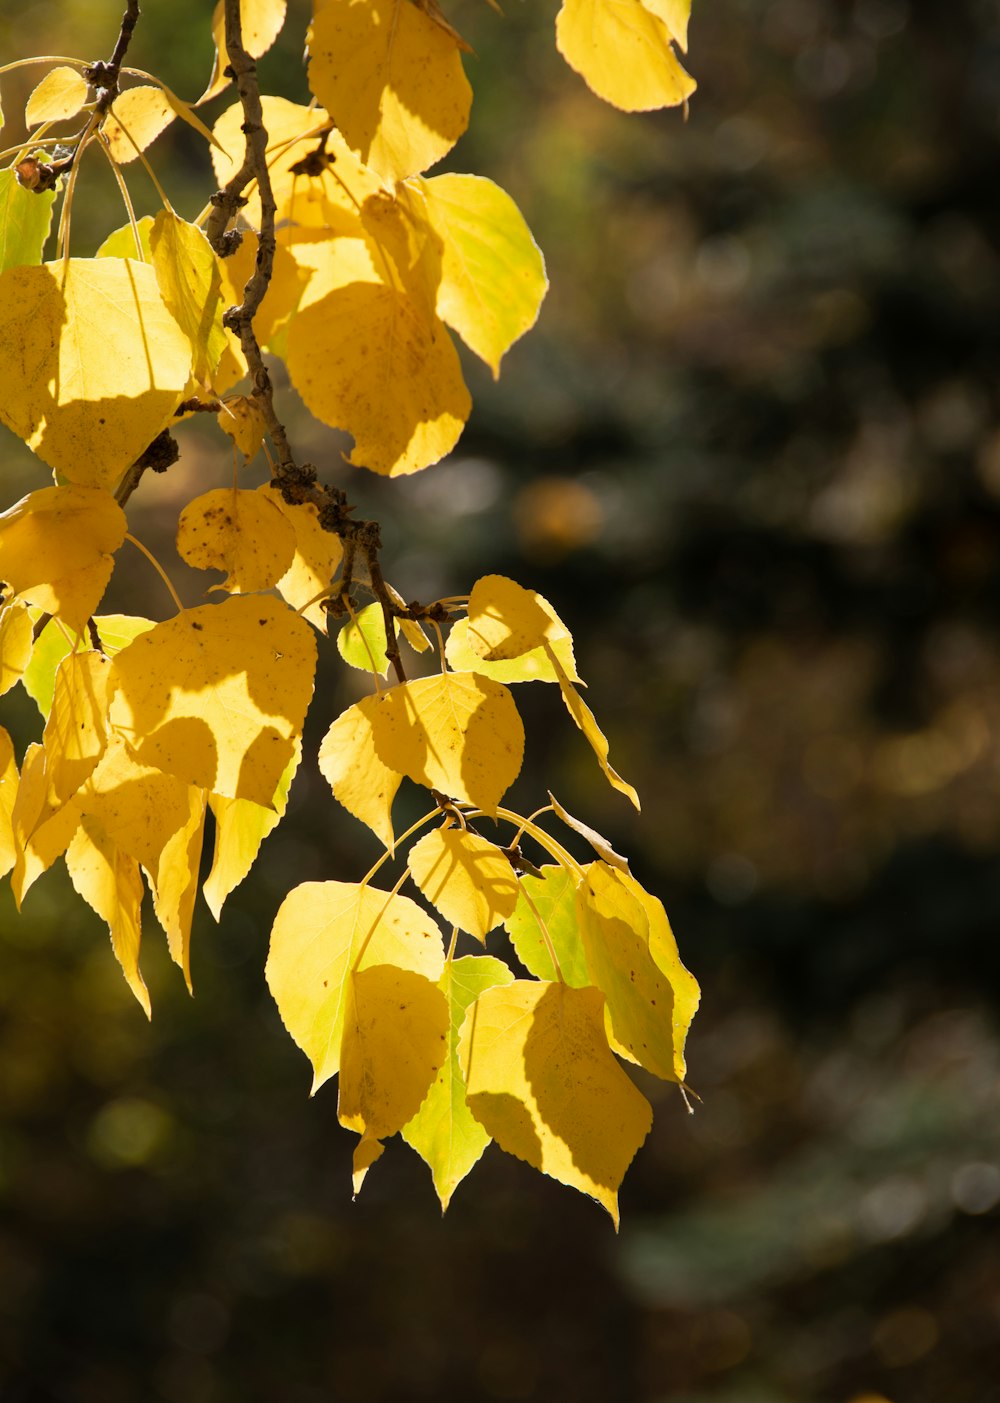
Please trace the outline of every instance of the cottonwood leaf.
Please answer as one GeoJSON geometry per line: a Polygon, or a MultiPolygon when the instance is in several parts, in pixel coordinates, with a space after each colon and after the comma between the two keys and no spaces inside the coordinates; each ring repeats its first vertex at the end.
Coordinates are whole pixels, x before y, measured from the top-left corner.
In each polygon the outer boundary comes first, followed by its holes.
{"type": "Polygon", "coordinates": [[[591,827],[568,812],[550,792],[548,796],[554,812],[565,823],[586,840],[602,860],[628,874],[629,868],[627,860],[615,851],[607,839],[591,827]]]}
{"type": "Polygon", "coordinates": [[[55,804],[61,804],[71,797],[92,774],[107,746],[107,721],[111,667],[110,659],[95,651],[71,652],[60,663],[56,673],[53,702],[43,733],[50,799],[55,804]]]}
{"type": "Polygon", "coordinates": [[[227,334],[222,325],[223,302],[221,274],[218,261],[204,233],[196,226],[181,219],[171,211],[161,210],[155,218],[150,235],[150,247],[159,289],[167,308],[189,340],[192,351],[192,375],[203,385],[209,384],[228,343],[227,334]]]}
{"type": "Polygon", "coordinates": [[[367,672],[375,672],[384,679],[387,675],[389,666],[384,613],[381,604],[376,601],[361,610],[344,624],[337,636],[337,648],[342,658],[351,666],[367,672]]]}
{"type": "Polygon", "coordinates": [[[270,493],[277,508],[292,525],[295,539],[295,549],[291,565],[276,583],[276,588],[288,604],[323,633],[327,633],[327,614],[322,605],[323,597],[329,593],[332,580],[343,558],[343,548],[338,535],[321,527],[318,508],[311,503],[294,504],[286,503],[281,494],[265,485],[258,490],[262,493],[270,493]]]}
{"type": "Polygon", "coordinates": [[[457,36],[407,0],[371,0],[363,5],[348,0],[317,0],[308,37],[310,87],[361,160],[388,183],[426,170],[449,151],[468,126],[472,93],[461,63],[461,43],[457,36]],[[343,55],[350,54],[353,60],[345,65],[343,55]]]}
{"type": "Polygon", "coordinates": [[[28,611],[22,603],[15,601],[0,609],[0,695],[6,693],[22,679],[30,661],[33,643],[32,635],[33,631],[32,621],[28,611]]]}
{"type": "Polygon", "coordinates": [[[102,128],[112,158],[120,165],[134,161],[173,121],[177,113],[167,94],[159,86],[141,85],[124,90],[116,97],[102,128]]]}
{"type": "Polygon", "coordinates": [[[487,956],[467,956],[446,963],[438,984],[447,1001],[450,1016],[446,1058],[417,1114],[403,1127],[402,1137],[429,1166],[443,1212],[447,1209],[456,1188],[478,1161],[490,1140],[490,1136],[472,1114],[466,1102],[466,1089],[458,1055],[459,1034],[469,1007],[486,989],[511,983],[514,975],[502,961],[487,956]]]}
{"type": "Polygon", "coordinates": [[[460,1037],[459,1057],[465,1072],[468,1106],[501,1148],[561,1182],[593,1197],[608,1211],[617,1229],[619,1217],[617,1192],[624,1174],[651,1127],[652,1109],[611,1054],[604,1034],[602,993],[592,988],[573,989],[562,983],[518,981],[483,992],[469,1010],[460,1037]]]}
{"type": "Polygon", "coordinates": [[[556,22],[557,46],[568,64],[583,77],[590,88],[601,98],[624,111],[644,111],[679,105],[688,99],[697,86],[679,62],[671,46],[671,33],[660,17],[638,0],[565,0],[556,22]]]}
{"type": "Polygon", "coordinates": [[[561,694],[570,715],[593,749],[601,769],[611,786],[628,797],[638,812],[641,807],[637,791],[615,771],[608,761],[609,747],[607,740],[601,731],[593,714],[566,675],[552,649],[547,646],[547,653],[558,678],[561,694]]]}
{"type": "Polygon", "coordinates": [[[471,175],[449,174],[426,179],[418,178],[410,182],[410,200],[439,237],[442,246],[440,276],[436,296],[436,312],[491,369],[496,379],[502,358],[514,342],[534,325],[548,285],[543,257],[513,199],[491,180],[471,175]]]}
{"type": "Polygon", "coordinates": [[[177,532],[177,549],[182,558],[192,567],[228,571],[226,581],[211,588],[242,594],[258,592],[275,584],[291,565],[295,550],[295,534],[291,524],[277,506],[275,492],[221,488],[212,490],[192,500],[182,511],[177,532]]]}
{"type": "Polygon", "coordinates": [[[18,182],[15,170],[0,170],[0,273],[12,267],[39,264],[51,228],[52,208],[56,195],[55,190],[34,193],[26,189],[18,182]]]}
{"type": "Polygon", "coordinates": [[[587,868],[577,896],[580,933],[585,947],[591,980],[604,993],[614,1037],[632,1057],[657,1076],[682,1083],[685,1073],[684,1044],[699,998],[698,984],[682,964],[663,906],[646,892],[629,875],[597,861],[587,868]]]}
{"type": "MultiPolygon", "coordinates": [[[[44,721],[48,717],[52,704],[57,668],[64,657],[79,646],[90,648],[91,638],[69,631],[47,626],[35,641],[30,660],[24,674],[24,688],[35,702],[44,721]]],[[[101,642],[101,649],[108,656],[113,656],[140,634],[154,627],[154,621],[136,616],[107,615],[94,617],[94,624],[101,642]]],[[[42,611],[36,608],[30,612],[41,618],[42,611]]]]}
{"type": "Polygon", "coordinates": [[[525,874],[520,880],[518,902],[513,912],[503,920],[518,958],[532,975],[541,980],[552,981],[560,978],[573,987],[584,987],[592,983],[578,926],[576,891],[579,880],[575,874],[561,865],[546,865],[541,868],[542,877],[525,874]],[[560,965],[557,971],[549,952],[550,944],[560,965]]]}
{"type": "Polygon", "coordinates": [[[152,894],[155,913],[167,937],[168,949],[172,959],[182,970],[188,990],[192,990],[190,967],[190,941],[195,901],[198,889],[206,807],[205,791],[188,786],[189,811],[185,822],[165,843],[156,868],[147,872],[152,894]]]}
{"type": "Polygon", "coordinates": [[[141,936],[142,879],[137,862],[119,850],[94,819],[83,820],[66,851],[66,863],[72,883],[77,892],[108,925],[113,949],[130,989],[148,1016],[152,1016],[149,995],[138,965],[141,936]]]}
{"type": "MultiPolygon", "coordinates": [[[[458,356],[443,323],[426,313],[404,292],[380,282],[362,281],[338,287],[317,301],[311,301],[311,287],[288,329],[287,363],[291,381],[312,413],[324,423],[347,430],[356,441],[349,462],[390,477],[413,473],[439,460],[455,446],[472,407],[463,378],[458,356]],[[345,337],[342,328],[351,327],[351,334],[345,337]]],[[[409,0],[399,0],[410,10],[409,0]]]]}
{"type": "Polygon", "coordinates": [[[25,123],[29,128],[44,123],[58,122],[75,116],[87,101],[89,85],[76,69],[65,66],[59,66],[52,69],[39,83],[28,98],[25,110],[25,123]]]}
{"type": "Polygon", "coordinates": [[[95,769],[75,799],[80,811],[98,821],[102,829],[121,850],[134,858],[154,879],[160,868],[162,855],[176,834],[187,825],[200,791],[174,776],[135,761],[119,737],[113,737],[95,769]]]}
{"type": "Polygon", "coordinates": [[[658,17],[665,25],[673,41],[685,52],[687,51],[687,38],[691,9],[691,0],[642,0],[643,6],[652,14],[658,17]]]}
{"type": "MultiPolygon", "coordinates": [[[[474,671],[501,683],[507,684],[531,681],[558,683],[558,675],[549,658],[546,646],[533,649],[515,658],[501,661],[488,661],[480,657],[472,648],[469,638],[469,620],[461,617],[452,624],[446,644],[445,654],[450,667],[457,672],[474,671]]],[[[581,680],[577,674],[572,639],[567,630],[564,636],[554,638],[548,645],[554,651],[565,674],[573,681],[579,684],[581,680]]],[[[542,596],[536,595],[537,601],[556,619],[554,612],[542,596]]]]}
{"type": "Polygon", "coordinates": [[[128,260],[102,258],[69,260],[9,269],[0,278],[0,419],[46,462],[71,482],[111,489],[150,443],[170,422],[190,377],[191,345],[163,303],[152,267],[128,260]]]}
{"type": "Polygon", "coordinates": [[[305,883],[293,889],[281,904],[274,923],[266,969],[267,981],[289,1035],[310,1059],[314,1070],[313,1093],[339,1070],[345,1022],[348,980],[352,973],[387,963],[437,982],[445,962],[440,931],[432,918],[410,899],[357,884],[330,881],[305,883]]]}
{"type": "Polygon", "coordinates": [[[508,688],[476,674],[447,673],[400,684],[370,700],[373,743],[378,757],[387,767],[426,787],[436,789],[454,799],[463,800],[493,816],[502,796],[520,772],[524,748],[524,728],[508,688]]]}
{"type": "MultiPolygon", "coordinates": [[[[283,26],[287,9],[286,0],[240,0],[240,10],[243,47],[252,58],[259,58],[272,46],[283,26]]],[[[197,105],[205,103],[222,91],[232,81],[225,71],[229,64],[225,35],[225,11],[224,0],[219,0],[213,12],[211,28],[215,49],[215,58],[211,78],[197,105]]]]}
{"type": "MultiPolygon", "coordinates": [[[[277,245],[273,255],[271,279],[254,319],[254,328],[259,344],[264,348],[295,313],[311,275],[283,245],[277,245]]],[[[238,249],[219,264],[222,286],[223,306],[242,304],[246,287],[256,269],[259,241],[255,231],[247,230],[238,249]]]]}
{"type": "Polygon", "coordinates": [[[312,693],[317,649],[311,627],[279,601],[267,596],[234,596],[219,604],[186,610],[137,638],[114,661],[117,691],[111,709],[112,722],[125,738],[136,759],[212,792],[269,805],[284,769],[298,748],[305,715],[312,693]]]}
{"type": "Polygon", "coordinates": [[[11,814],[15,861],[11,877],[11,889],[19,909],[27,892],[33,884],[65,851],[79,824],[79,804],[75,798],[56,810],[48,801],[49,789],[46,772],[46,756],[42,745],[31,743],[25,752],[20,779],[11,814]]]}
{"type": "Polygon", "coordinates": [[[375,735],[379,697],[369,696],[345,710],[332,724],[321,743],[318,758],[319,769],[330,785],[335,798],[355,817],[367,825],[390,851],[394,849],[394,834],[391,816],[392,806],[402,780],[402,774],[385,763],[379,756],[375,735]]]}
{"type": "Polygon", "coordinates": [[[569,637],[568,632],[550,605],[534,592],[501,575],[488,575],[477,580],[469,596],[466,641],[475,655],[488,662],[515,659],[535,649],[544,650],[545,643],[560,637],[569,637]]]}
{"type": "Polygon", "coordinates": [[[270,808],[244,799],[230,799],[215,795],[210,796],[209,804],[215,819],[215,843],[212,867],[203,885],[203,894],[216,921],[220,921],[223,905],[230,894],[247,876],[258,854],[262,841],[279,823],[285,812],[289,789],[300,758],[296,754],[283,773],[270,808]]]}
{"type": "Polygon", "coordinates": [[[134,229],[131,222],[114,231],[103,241],[96,251],[96,257],[111,257],[152,263],[152,253],[150,238],[153,226],[153,216],[146,215],[138,218],[134,229]],[[136,241],[136,233],[138,233],[138,248],[136,241]]]}
{"type": "Polygon", "coordinates": [[[104,593],[113,569],[113,556],[124,540],[127,524],[124,513],[110,493],[91,487],[71,484],[32,491],[0,516],[0,577],[9,583],[16,597],[60,618],[73,632],[81,633],[104,593]]]}
{"type": "Polygon", "coordinates": [[[16,854],[12,818],[13,809],[17,793],[19,778],[13,744],[7,731],[0,726],[0,877],[6,876],[15,864],[16,854]]]}
{"type": "Polygon", "coordinates": [[[448,1053],[447,1041],[450,1019],[447,1001],[435,982],[418,972],[388,964],[376,964],[350,972],[346,984],[338,1095],[338,1118],[341,1124],[361,1135],[364,1146],[354,1166],[355,1196],[372,1161],[366,1141],[380,1141],[402,1129],[419,1109],[448,1053]]]}
{"type": "Polygon", "coordinates": [[[518,900],[518,882],[510,862],[496,845],[470,831],[455,827],[443,827],[431,831],[410,849],[408,860],[411,876],[422,893],[437,909],[449,925],[457,926],[483,942],[490,931],[513,912],[518,900]]]}
{"type": "Polygon", "coordinates": [[[233,395],[223,401],[222,407],[217,414],[216,421],[224,433],[230,437],[246,462],[250,461],[260,449],[267,430],[267,422],[258,402],[253,396],[233,395]]]}

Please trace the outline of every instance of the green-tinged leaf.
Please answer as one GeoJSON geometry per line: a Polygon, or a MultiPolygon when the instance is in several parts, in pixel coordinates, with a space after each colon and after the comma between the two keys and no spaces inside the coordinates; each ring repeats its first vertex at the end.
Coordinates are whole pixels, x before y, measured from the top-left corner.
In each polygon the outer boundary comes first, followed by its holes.
{"type": "Polygon", "coordinates": [[[256,858],[263,840],[277,825],[285,813],[288,793],[299,759],[297,754],[285,769],[273,799],[273,808],[259,805],[244,799],[229,799],[213,794],[209,801],[216,823],[215,846],[212,867],[203,885],[205,899],[216,920],[220,920],[222,908],[229,895],[247,876],[256,858]]]}
{"type": "Polygon", "coordinates": [[[209,383],[227,345],[227,335],[222,325],[222,314],[225,308],[221,290],[222,282],[217,258],[201,229],[181,219],[170,211],[162,209],[155,218],[150,236],[150,245],[157,281],[164,303],[190,342],[192,350],[192,374],[202,385],[209,383]]]}
{"type": "Polygon", "coordinates": [[[137,250],[135,232],[129,222],[109,235],[98,248],[95,256],[134,260],[152,263],[153,258],[150,240],[154,221],[152,216],[146,215],[136,220],[136,227],[139,237],[139,246],[137,250]]]}
{"type": "Polygon", "coordinates": [[[2,170],[0,174],[0,273],[17,266],[40,264],[45,243],[50,232],[55,191],[47,191],[36,194],[22,187],[13,170],[2,170]]]}
{"type": "MultiPolygon", "coordinates": [[[[24,688],[35,702],[44,720],[48,718],[52,704],[56,671],[60,662],[80,640],[79,635],[67,633],[51,624],[44,629],[35,642],[29,662],[24,674],[24,688]]],[[[135,638],[153,627],[154,621],[135,616],[106,615],[95,617],[94,622],[103,651],[111,658],[135,638]]],[[[40,616],[42,611],[35,608],[33,615],[40,616]]],[[[84,646],[89,646],[90,640],[86,639],[84,646]]]]}
{"type": "Polygon", "coordinates": [[[560,977],[572,987],[584,987],[592,983],[587,967],[585,952],[579,931],[576,904],[577,876],[559,864],[541,867],[541,879],[526,873],[520,880],[518,901],[514,911],[504,922],[518,958],[528,971],[538,979],[552,981],[560,977]],[[557,971],[549,951],[550,944],[560,967],[557,971]]]}
{"type": "Polygon", "coordinates": [[[459,1035],[469,1006],[488,988],[511,983],[514,975],[502,961],[486,956],[469,956],[446,963],[438,985],[447,1000],[450,1015],[446,1058],[419,1111],[403,1128],[402,1136],[429,1166],[443,1211],[447,1209],[456,1188],[478,1161],[489,1142],[490,1136],[472,1114],[466,1103],[466,1088],[458,1057],[459,1035]]]}
{"type": "Polygon", "coordinates": [[[337,636],[337,645],[340,655],[349,665],[367,672],[375,672],[385,679],[389,668],[384,612],[380,603],[376,601],[361,610],[344,624],[337,636]]]}

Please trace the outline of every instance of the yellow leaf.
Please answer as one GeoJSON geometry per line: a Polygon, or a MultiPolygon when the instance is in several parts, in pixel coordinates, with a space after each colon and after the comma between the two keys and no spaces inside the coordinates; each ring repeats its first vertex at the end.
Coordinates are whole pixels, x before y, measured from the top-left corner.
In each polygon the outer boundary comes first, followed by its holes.
{"type": "Polygon", "coordinates": [[[601,769],[611,786],[628,797],[638,812],[641,807],[637,791],[615,771],[608,762],[609,746],[592,713],[564,672],[551,646],[547,645],[546,650],[553,667],[557,674],[563,700],[572,718],[593,749],[601,769]]]}
{"type": "Polygon", "coordinates": [[[33,90],[26,105],[25,114],[25,123],[29,128],[43,123],[58,122],[75,116],[87,101],[88,93],[88,84],[78,71],[66,66],[59,66],[52,69],[33,90]]]}
{"type": "Polygon", "coordinates": [[[166,935],[171,958],[182,970],[188,989],[192,989],[190,969],[190,935],[198,887],[205,818],[206,798],[204,791],[188,787],[190,807],[186,822],[166,841],[155,869],[147,874],[150,881],[155,913],[166,935]]]}
{"type": "Polygon", "coordinates": [[[134,160],[173,122],[176,112],[166,93],[159,86],[142,85],[123,90],[115,100],[102,128],[112,157],[118,164],[125,164],[134,160]]]}
{"type": "Polygon", "coordinates": [[[467,643],[475,655],[488,662],[515,659],[535,649],[544,650],[545,642],[569,636],[568,631],[550,606],[533,591],[524,588],[512,580],[499,575],[488,575],[477,580],[469,597],[467,643]]]}
{"type": "MultiPolygon", "coordinates": [[[[35,642],[30,661],[24,675],[24,688],[35,702],[43,719],[47,719],[51,708],[58,665],[68,653],[80,647],[89,648],[92,642],[89,626],[82,635],[68,629],[46,627],[35,642]]],[[[100,640],[100,649],[111,658],[140,633],[154,627],[153,621],[135,616],[115,615],[94,616],[93,623],[100,640]]],[[[32,617],[41,617],[42,611],[34,606],[31,611],[32,617]]]]}
{"type": "MultiPolygon", "coordinates": [[[[469,644],[469,620],[461,617],[452,624],[447,640],[445,652],[448,663],[455,672],[474,671],[501,683],[509,684],[534,680],[553,683],[558,683],[558,675],[549,659],[545,645],[505,661],[487,661],[479,656],[469,644]]],[[[555,638],[549,645],[555,653],[566,675],[575,682],[580,682],[576,669],[572,638],[567,631],[563,637],[555,638]]],[[[535,596],[544,609],[551,610],[551,606],[540,595],[535,596]]]]}
{"type": "Polygon", "coordinates": [[[435,305],[439,315],[498,376],[502,356],[535,322],[548,284],[542,255],[515,203],[505,191],[487,179],[471,175],[451,174],[412,181],[411,200],[417,209],[422,195],[423,214],[442,242],[441,270],[435,305]]]}
{"type": "Polygon", "coordinates": [[[587,841],[602,860],[628,874],[629,868],[627,860],[615,851],[608,840],[594,829],[568,812],[549,791],[549,797],[553,810],[559,818],[587,841]]]}
{"type": "Polygon", "coordinates": [[[192,500],[182,511],[177,532],[177,549],[183,560],[197,568],[229,571],[224,583],[211,587],[239,594],[253,593],[273,586],[291,565],[295,549],[294,529],[276,504],[277,492],[221,488],[212,490],[192,500]]]}
{"type": "Polygon", "coordinates": [[[512,914],[518,901],[518,882],[510,863],[498,847],[484,838],[461,828],[443,826],[428,833],[410,850],[408,864],[414,881],[423,894],[437,909],[449,925],[456,925],[481,941],[502,920],[512,914]]]}
{"type": "Polygon", "coordinates": [[[330,881],[299,885],[285,898],[275,918],[266,970],[267,981],[288,1033],[309,1058],[314,1068],[313,1092],[339,1070],[350,974],[388,963],[436,982],[442,971],[444,959],[440,931],[429,915],[410,899],[361,885],[330,881]]]}
{"type": "Polygon", "coordinates": [[[94,819],[86,819],[77,831],[66,851],[66,861],[72,883],[77,892],[108,925],[114,952],[130,988],[147,1015],[151,1014],[148,991],[139,971],[138,961],[141,937],[141,909],[143,886],[138,864],[118,849],[94,819]]]}
{"type": "Polygon", "coordinates": [[[447,1000],[450,1016],[446,1058],[419,1111],[403,1128],[402,1136],[430,1167],[443,1211],[447,1209],[456,1187],[478,1162],[491,1137],[473,1116],[466,1103],[466,1088],[458,1056],[459,1034],[469,1006],[485,989],[511,983],[514,975],[502,961],[486,956],[470,956],[446,963],[438,985],[447,1000]]]}
{"type": "Polygon", "coordinates": [[[652,1119],[650,1106],[621,1068],[608,1047],[603,1028],[603,996],[594,988],[574,989],[560,983],[519,981],[486,991],[472,1004],[461,1032],[459,1056],[465,1071],[468,1103],[474,1115],[500,1147],[552,1177],[597,1199],[618,1226],[617,1190],[632,1159],[648,1133],[652,1119]]]}
{"type": "Polygon", "coordinates": [[[697,86],[680,64],[671,46],[671,32],[655,11],[664,1],[645,7],[640,0],[565,0],[556,24],[557,46],[570,67],[576,70],[598,96],[624,111],[643,111],[678,105],[686,101],[697,86]]]}
{"type": "Polygon", "coordinates": [[[96,651],[70,653],[59,665],[56,673],[53,704],[43,732],[50,800],[55,807],[71,797],[93,772],[107,746],[107,721],[111,660],[96,651]]]}
{"type": "Polygon", "coordinates": [[[407,0],[371,0],[363,5],[348,0],[317,0],[308,39],[310,87],[362,161],[388,182],[423,172],[448,152],[468,126],[472,93],[462,67],[459,38],[407,0]],[[344,63],[343,54],[351,54],[351,63],[344,63]]]}
{"type": "Polygon", "coordinates": [[[284,772],[270,807],[261,806],[244,799],[229,799],[213,794],[208,800],[215,819],[215,845],[212,867],[203,885],[205,899],[216,920],[220,920],[222,908],[229,895],[246,877],[257,856],[262,841],[279,823],[285,812],[289,788],[298,763],[296,755],[284,772]]]}
{"type": "MultiPolygon", "coordinates": [[[[264,348],[296,311],[310,276],[309,271],[301,266],[287,248],[279,244],[275,249],[270,283],[254,319],[254,328],[259,344],[264,348]]],[[[259,242],[256,234],[248,229],[235,253],[220,262],[223,306],[242,304],[247,284],[255,271],[259,242]]]]}
{"type": "MultiPolygon", "coordinates": [[[[322,597],[327,592],[343,557],[343,548],[338,536],[320,525],[318,508],[311,503],[293,504],[286,503],[280,492],[272,492],[273,502],[293,527],[295,538],[295,552],[290,567],[276,583],[276,588],[285,600],[322,633],[327,633],[327,615],[322,605],[322,597]]],[[[260,492],[271,491],[266,487],[261,487],[260,492]]]]}
{"type": "Polygon", "coordinates": [[[313,688],[316,648],[311,628],[281,602],[268,596],[234,596],[219,604],[186,610],[142,635],[120,653],[114,662],[117,689],[110,717],[131,748],[136,759],[212,792],[269,805],[284,769],[296,751],[313,688]]]}
{"type": "Polygon", "coordinates": [[[153,268],[126,259],[77,259],[10,269],[0,276],[0,419],[47,463],[72,482],[113,489],[123,473],[170,422],[190,377],[192,347],[162,301],[153,268]]]}
{"type": "Polygon", "coordinates": [[[127,525],[124,513],[110,494],[94,487],[67,485],[41,489],[26,496],[0,516],[0,578],[6,579],[16,596],[63,620],[73,632],[81,633],[104,593],[113,568],[113,554],[124,541],[127,525]]]}
{"type": "Polygon", "coordinates": [[[687,38],[691,9],[691,0],[642,0],[643,6],[652,14],[658,17],[665,25],[673,41],[685,52],[687,51],[687,38]]]}
{"type": "MultiPolygon", "coordinates": [[[[342,1125],[359,1133],[366,1140],[380,1140],[397,1132],[417,1113],[448,1053],[449,1007],[439,987],[424,975],[388,964],[376,964],[351,972],[346,982],[337,1115],[342,1125]]],[[[361,1187],[355,1165],[355,1194],[361,1187]]]]}
{"type": "Polygon", "coordinates": [[[111,257],[152,263],[152,252],[150,244],[150,238],[153,225],[153,216],[146,215],[137,219],[135,231],[130,222],[109,234],[97,249],[95,257],[111,257]],[[139,236],[139,246],[136,245],[136,231],[139,236]]]}
{"type": "Polygon", "coordinates": [[[387,639],[383,609],[380,603],[376,601],[358,612],[355,618],[346,621],[337,636],[337,648],[342,658],[351,666],[367,672],[375,672],[384,679],[388,672],[387,639]]]}
{"type": "Polygon", "coordinates": [[[541,868],[541,878],[526,874],[520,880],[519,897],[515,911],[503,920],[518,958],[528,971],[539,980],[553,981],[560,978],[573,987],[585,987],[593,982],[588,971],[583,943],[579,933],[576,898],[577,878],[572,872],[559,865],[547,865],[541,868]],[[550,944],[560,965],[557,971],[549,952],[550,944]]]}
{"type": "Polygon", "coordinates": [[[75,798],[55,811],[47,801],[48,787],[45,752],[41,745],[30,744],[25,752],[20,779],[11,814],[15,862],[11,877],[12,892],[19,908],[28,889],[65,851],[80,821],[79,804],[75,798]]]}
{"type": "Polygon", "coordinates": [[[233,395],[225,400],[216,417],[220,428],[229,436],[246,461],[250,461],[260,449],[267,429],[266,420],[257,400],[243,395],[233,395]]]}
{"type": "MultiPolygon", "coordinates": [[[[32,620],[24,605],[16,600],[0,609],[0,695],[6,693],[20,681],[30,661],[32,649],[32,620]]],[[[0,518],[0,559],[2,559],[2,518],[0,518]]]]}
{"type": "Polygon", "coordinates": [[[6,730],[0,726],[0,877],[8,875],[15,863],[16,855],[12,818],[19,780],[13,744],[6,730]]]}
{"type": "Polygon", "coordinates": [[[192,808],[196,806],[199,792],[180,779],[139,763],[131,757],[120,739],[114,738],[76,800],[82,812],[98,821],[102,829],[116,846],[135,859],[153,878],[159,872],[163,853],[172,840],[189,822],[192,808]]]}
{"type": "MultiPolygon", "coordinates": [[[[273,45],[284,23],[286,11],[286,0],[241,0],[240,11],[243,47],[252,58],[259,58],[273,45]]],[[[216,52],[211,78],[197,105],[201,105],[221,92],[232,80],[224,74],[229,62],[225,39],[224,0],[218,0],[212,16],[212,35],[216,52]]]]}
{"type": "Polygon", "coordinates": [[[223,304],[219,263],[206,237],[198,227],[181,219],[170,211],[163,210],[155,217],[150,236],[150,244],[157,281],[164,303],[190,342],[192,353],[192,374],[200,384],[208,386],[227,345],[227,335],[222,325],[223,304]]]}
{"type": "MultiPolygon", "coordinates": [[[[313,414],[324,423],[347,430],[356,440],[349,462],[384,475],[396,476],[415,472],[439,460],[455,446],[471,408],[458,357],[445,327],[435,316],[428,317],[406,293],[377,282],[356,282],[337,288],[318,301],[305,301],[289,327],[287,363],[291,380],[313,414]]],[[[409,10],[408,0],[399,0],[409,10]]]]}
{"type": "Polygon", "coordinates": [[[354,816],[369,827],[389,850],[394,849],[394,835],[391,816],[392,806],[403,776],[379,759],[375,736],[378,696],[369,696],[344,711],[332,724],[320,747],[318,761],[320,770],[330,785],[336,799],[354,816]]]}
{"type": "Polygon", "coordinates": [[[682,1082],[685,1074],[684,1047],[688,1029],[697,1007],[699,995],[697,983],[681,963],[663,906],[646,892],[631,876],[597,861],[588,867],[578,893],[579,925],[592,982],[604,993],[614,1038],[648,1070],[665,1079],[682,1082]]]}
{"type": "Polygon", "coordinates": [[[369,700],[375,751],[383,764],[419,784],[439,790],[452,799],[467,801],[493,816],[501,798],[520,772],[524,746],[524,728],[509,690],[501,685],[479,675],[447,673],[401,684],[369,700]]]}

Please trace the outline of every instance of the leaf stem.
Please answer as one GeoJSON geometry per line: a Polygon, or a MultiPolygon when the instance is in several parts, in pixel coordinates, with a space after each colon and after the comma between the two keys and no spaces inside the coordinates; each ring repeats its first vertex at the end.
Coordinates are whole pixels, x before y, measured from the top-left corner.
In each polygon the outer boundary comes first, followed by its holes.
{"type": "Polygon", "coordinates": [[[135,245],[137,261],[146,262],[132,200],[118,162],[112,156],[109,143],[103,132],[99,130],[98,137],[100,146],[108,160],[113,172],[125,206],[135,245]]]}
{"type": "Polygon", "coordinates": [[[139,539],[127,531],[125,538],[142,553],[153,566],[163,581],[175,604],[178,612],[183,612],[184,607],[166,572],[153,554],[139,539]]]}
{"type": "Polygon", "coordinates": [[[404,843],[415,833],[429,821],[440,814],[440,808],[434,808],[409,827],[396,841],[393,847],[387,850],[376,862],[359,884],[366,887],[384,864],[394,856],[396,845],[404,843]]]}

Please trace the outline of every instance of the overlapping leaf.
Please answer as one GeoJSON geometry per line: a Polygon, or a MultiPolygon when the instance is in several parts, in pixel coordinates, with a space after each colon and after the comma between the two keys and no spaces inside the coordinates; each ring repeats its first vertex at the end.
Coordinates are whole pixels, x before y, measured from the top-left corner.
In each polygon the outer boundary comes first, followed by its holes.
{"type": "Polygon", "coordinates": [[[234,593],[250,593],[264,590],[275,584],[291,567],[296,547],[295,533],[291,523],[278,507],[276,493],[225,488],[212,490],[193,499],[181,513],[177,535],[178,553],[192,566],[203,569],[219,569],[227,572],[227,579],[215,588],[234,593]]]}
{"type": "Polygon", "coordinates": [[[569,65],[577,71],[598,96],[625,111],[643,111],[678,105],[686,101],[697,86],[682,67],[671,46],[682,8],[677,0],[601,0],[565,0],[556,22],[557,45],[569,65]],[[663,21],[670,16],[671,28],[663,21]]]}
{"type": "Polygon", "coordinates": [[[14,170],[0,170],[0,272],[21,265],[35,265],[40,263],[45,243],[50,231],[53,204],[56,197],[54,191],[30,192],[19,183],[14,170]]]}
{"type": "Polygon", "coordinates": [[[518,883],[508,859],[495,844],[464,828],[444,827],[430,831],[410,849],[408,861],[413,880],[426,898],[435,906],[448,924],[456,926],[481,940],[514,910],[518,899],[518,883]]]}

